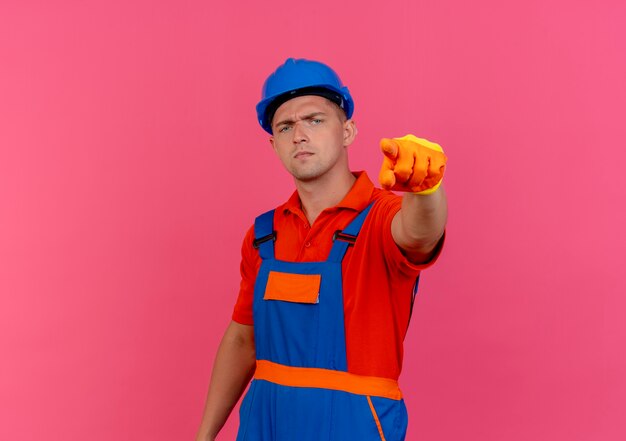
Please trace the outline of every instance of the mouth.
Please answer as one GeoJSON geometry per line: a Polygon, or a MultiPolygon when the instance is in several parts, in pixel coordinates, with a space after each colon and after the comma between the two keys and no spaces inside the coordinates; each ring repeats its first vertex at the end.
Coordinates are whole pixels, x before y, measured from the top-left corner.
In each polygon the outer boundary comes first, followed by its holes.
{"type": "Polygon", "coordinates": [[[313,154],[312,152],[300,151],[296,153],[295,153],[293,157],[296,159],[303,159],[312,156],[313,154]]]}

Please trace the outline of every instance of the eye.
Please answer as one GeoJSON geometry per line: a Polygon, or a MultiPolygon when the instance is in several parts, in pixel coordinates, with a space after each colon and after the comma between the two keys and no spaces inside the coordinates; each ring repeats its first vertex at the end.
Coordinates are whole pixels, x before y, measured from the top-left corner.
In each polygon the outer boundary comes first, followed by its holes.
{"type": "Polygon", "coordinates": [[[321,123],[322,121],[322,119],[318,118],[314,118],[311,120],[311,124],[313,125],[317,125],[321,123]]]}
{"type": "Polygon", "coordinates": [[[290,129],[291,127],[288,125],[283,125],[283,126],[279,128],[279,132],[283,133],[290,129]]]}

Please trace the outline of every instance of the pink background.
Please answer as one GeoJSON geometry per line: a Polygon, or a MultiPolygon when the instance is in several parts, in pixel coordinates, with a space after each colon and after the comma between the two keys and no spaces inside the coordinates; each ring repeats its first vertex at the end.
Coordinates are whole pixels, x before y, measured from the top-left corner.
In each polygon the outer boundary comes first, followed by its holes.
{"type": "MultiPolygon", "coordinates": [[[[354,94],[359,137],[352,149],[352,166],[376,176],[379,163],[378,139],[412,132],[441,143],[451,159],[446,180],[450,209],[447,247],[438,265],[424,275],[414,318],[406,341],[407,357],[401,381],[411,416],[408,440],[626,440],[626,396],[625,181],[621,167],[625,158],[626,3],[622,1],[453,1],[317,2],[103,1],[4,1],[0,8],[0,440],[192,440],[199,424],[213,357],[237,295],[240,241],[255,215],[282,202],[294,188],[255,121],[254,109],[264,77],[288,56],[316,58],[334,66],[354,94]]],[[[220,439],[233,439],[238,418],[234,414],[220,439]]]]}

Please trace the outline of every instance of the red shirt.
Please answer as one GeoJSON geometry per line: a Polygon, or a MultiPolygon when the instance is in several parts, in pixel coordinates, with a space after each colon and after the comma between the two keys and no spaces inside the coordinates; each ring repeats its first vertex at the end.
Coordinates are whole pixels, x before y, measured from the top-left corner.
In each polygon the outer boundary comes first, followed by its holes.
{"type": "MultiPolygon", "coordinates": [[[[428,264],[418,265],[412,264],[403,254],[393,240],[391,232],[392,219],[401,207],[401,197],[375,187],[364,172],[359,172],[352,188],[340,203],[321,212],[311,227],[302,209],[297,192],[293,194],[287,202],[276,209],[274,216],[274,228],[277,232],[275,255],[278,260],[297,262],[326,261],[332,245],[332,236],[335,231],[343,229],[372,201],[376,201],[365,221],[354,246],[349,247],[342,264],[345,327],[348,371],[355,374],[398,379],[401,370],[403,355],[403,341],[408,325],[413,287],[420,270],[429,266],[435,261],[441,246],[428,264]]],[[[246,235],[242,246],[241,283],[239,295],[232,318],[240,324],[253,325],[252,303],[255,280],[261,261],[258,251],[253,248],[254,232],[253,226],[246,235]]]]}

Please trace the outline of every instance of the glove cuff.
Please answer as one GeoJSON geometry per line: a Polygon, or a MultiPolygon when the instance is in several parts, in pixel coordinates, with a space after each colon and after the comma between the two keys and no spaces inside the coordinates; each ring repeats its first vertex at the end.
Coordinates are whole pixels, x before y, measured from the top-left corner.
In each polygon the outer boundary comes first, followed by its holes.
{"type": "Polygon", "coordinates": [[[443,176],[442,179],[436,184],[432,187],[418,192],[414,192],[413,194],[422,195],[428,195],[434,193],[441,185],[443,180],[443,176]]]}

